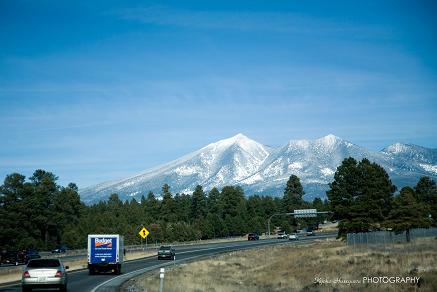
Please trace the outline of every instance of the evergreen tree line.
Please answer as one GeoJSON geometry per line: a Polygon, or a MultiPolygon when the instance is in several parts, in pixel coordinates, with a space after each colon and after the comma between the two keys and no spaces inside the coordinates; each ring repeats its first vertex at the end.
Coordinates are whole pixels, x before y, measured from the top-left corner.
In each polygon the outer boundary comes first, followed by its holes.
{"type": "Polygon", "coordinates": [[[172,194],[170,186],[166,184],[162,187],[161,199],[151,192],[137,200],[121,201],[117,194],[112,194],[109,199],[90,206],[83,204],[80,200],[77,186],[71,182],[66,188],[57,184],[57,177],[52,173],[42,170],[36,170],[28,180],[22,174],[14,173],[6,176],[4,183],[0,187],[0,249],[20,249],[32,247],[42,250],[48,250],[58,244],[65,244],[72,248],[85,248],[87,234],[122,234],[125,238],[125,244],[140,244],[139,230],[144,226],[150,231],[148,243],[184,241],[245,235],[250,232],[262,233],[266,232],[268,219],[273,215],[271,223],[272,228],[279,225],[283,231],[292,232],[303,227],[313,227],[331,216],[299,219],[284,215],[297,209],[315,208],[319,211],[333,211],[332,218],[339,220],[339,235],[344,237],[347,232],[363,232],[388,228],[397,231],[408,230],[412,228],[433,226],[437,226],[437,190],[436,183],[428,177],[422,177],[414,188],[404,187],[395,196],[396,188],[382,167],[365,159],[359,162],[353,158],[346,158],[337,169],[327,194],[330,202],[317,198],[312,202],[303,201],[304,190],[297,176],[291,175],[284,188],[284,197],[258,196],[246,197],[242,188],[238,186],[226,186],[219,190],[215,188],[206,193],[199,184],[192,194],[172,194]]]}
{"type": "MultiPolygon", "coordinates": [[[[71,248],[85,248],[87,234],[122,234],[125,238],[125,244],[137,244],[141,242],[138,232],[144,225],[150,232],[147,239],[149,243],[184,241],[245,235],[250,232],[265,233],[267,228],[267,219],[274,214],[288,212],[301,208],[316,208],[320,210],[328,210],[328,203],[317,197],[312,204],[303,200],[304,191],[298,177],[292,174],[286,185],[283,198],[274,198],[270,196],[255,196],[246,197],[242,188],[237,186],[224,186],[221,191],[215,188],[206,193],[199,184],[192,194],[172,194],[169,184],[162,187],[161,199],[151,192],[137,200],[121,201],[117,194],[110,195],[109,199],[90,206],[81,203],[76,184],[70,184],[66,187],[58,186],[55,174],[42,170],[37,170],[27,182],[23,175],[14,173],[6,177],[0,189],[0,248],[11,249],[36,248],[40,250],[48,250],[59,244],[65,244],[71,248]]],[[[291,232],[300,226],[317,225],[324,217],[297,220],[289,216],[274,216],[271,226],[281,226],[284,231],[291,232]]]]}
{"type": "Polygon", "coordinates": [[[398,232],[405,231],[409,241],[409,230],[413,228],[437,226],[437,189],[435,181],[427,177],[421,177],[417,184],[414,188],[407,186],[402,188],[399,193],[395,195],[396,189],[385,170],[376,163],[371,163],[368,159],[364,159],[359,162],[351,157],[344,160],[335,173],[333,182],[329,185],[330,189],[327,193],[333,213],[333,218],[339,220],[339,236],[344,237],[349,232],[365,232],[384,229],[398,232]]]}

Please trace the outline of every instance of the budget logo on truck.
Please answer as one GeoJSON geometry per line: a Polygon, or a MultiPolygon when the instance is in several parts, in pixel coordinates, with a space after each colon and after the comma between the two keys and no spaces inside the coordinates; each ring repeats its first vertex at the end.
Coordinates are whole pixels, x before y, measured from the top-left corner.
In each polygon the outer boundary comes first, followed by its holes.
{"type": "Polygon", "coordinates": [[[123,236],[116,234],[100,234],[96,235],[88,235],[88,269],[90,274],[93,274],[101,272],[106,272],[111,271],[117,274],[121,273],[121,266],[123,262],[123,236]]]}
{"type": "Polygon", "coordinates": [[[112,238],[95,238],[95,247],[112,247],[112,238]]]}

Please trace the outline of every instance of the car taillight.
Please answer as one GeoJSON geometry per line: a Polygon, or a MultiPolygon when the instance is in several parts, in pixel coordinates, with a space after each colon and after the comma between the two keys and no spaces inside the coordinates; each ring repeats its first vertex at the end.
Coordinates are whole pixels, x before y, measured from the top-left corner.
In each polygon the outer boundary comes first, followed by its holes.
{"type": "Polygon", "coordinates": [[[30,278],[30,275],[28,271],[25,271],[23,274],[23,278],[30,278]]]}
{"type": "Polygon", "coordinates": [[[57,271],[55,275],[55,277],[62,277],[62,272],[61,271],[57,271]]]}

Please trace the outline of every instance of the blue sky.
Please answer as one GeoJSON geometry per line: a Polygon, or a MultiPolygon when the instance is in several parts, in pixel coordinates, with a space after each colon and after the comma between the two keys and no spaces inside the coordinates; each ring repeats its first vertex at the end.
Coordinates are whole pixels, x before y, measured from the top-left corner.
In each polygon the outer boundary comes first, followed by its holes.
{"type": "Polygon", "coordinates": [[[279,146],[292,139],[317,138],[330,133],[376,151],[395,142],[411,143],[437,149],[437,5],[431,1],[294,1],[12,1],[0,0],[0,178],[15,171],[29,176],[35,169],[41,168],[56,173],[61,184],[74,182],[83,187],[104,181],[125,177],[177,158],[215,141],[242,133],[264,144],[279,146]]]}

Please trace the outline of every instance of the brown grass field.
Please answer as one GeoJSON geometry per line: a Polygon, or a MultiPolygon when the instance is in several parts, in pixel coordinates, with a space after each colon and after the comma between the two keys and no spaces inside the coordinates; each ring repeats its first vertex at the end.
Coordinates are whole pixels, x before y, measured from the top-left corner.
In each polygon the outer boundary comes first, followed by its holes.
{"type": "MultiPolygon", "coordinates": [[[[437,238],[424,238],[409,244],[394,245],[389,248],[379,247],[367,247],[360,249],[356,249],[346,246],[344,242],[333,240],[319,241],[308,245],[290,244],[229,253],[168,269],[165,274],[164,291],[243,291],[396,291],[437,291],[437,238]],[[363,283],[363,277],[380,277],[420,277],[419,284],[399,283],[376,284],[372,283],[363,283]]],[[[159,270],[133,279],[124,284],[121,291],[128,292],[159,291],[159,270]]]]}

